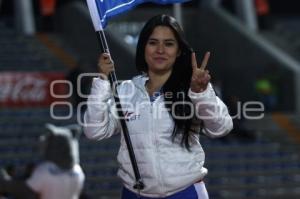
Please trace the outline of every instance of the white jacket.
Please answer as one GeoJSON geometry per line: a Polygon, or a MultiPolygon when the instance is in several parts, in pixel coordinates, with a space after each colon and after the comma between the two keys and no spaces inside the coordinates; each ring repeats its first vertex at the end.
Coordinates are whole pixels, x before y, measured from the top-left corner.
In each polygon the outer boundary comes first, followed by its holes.
{"type": "Polygon", "coordinates": [[[40,199],[79,199],[82,190],[84,185],[85,176],[79,164],[75,164],[71,170],[65,171],[60,169],[57,165],[52,162],[47,161],[40,164],[35,168],[33,173],[30,178],[25,182],[32,190],[38,194],[40,199]]]}
{"type": "MultiPolygon", "coordinates": [[[[191,150],[190,152],[180,145],[181,138],[178,136],[173,141],[171,135],[174,127],[174,123],[164,104],[164,98],[161,94],[152,104],[145,88],[146,76],[137,76],[131,80],[125,81],[119,85],[118,91],[130,136],[143,182],[146,186],[139,194],[149,197],[166,197],[184,189],[203,178],[207,173],[207,169],[203,167],[205,158],[205,155],[200,143],[198,134],[194,134],[190,140],[191,150]]],[[[98,78],[94,78],[86,112],[84,118],[85,125],[84,130],[86,136],[91,139],[100,140],[107,138],[121,131],[120,123],[116,117],[116,110],[109,82],[98,78]]],[[[204,133],[211,137],[218,137],[229,133],[232,128],[232,120],[225,105],[215,94],[210,83],[208,87],[203,93],[194,93],[189,90],[189,95],[193,103],[197,110],[198,115],[204,123],[204,133]]],[[[138,192],[132,188],[135,183],[135,178],[134,174],[123,135],[121,135],[121,144],[117,158],[119,163],[118,175],[122,180],[125,187],[134,192],[138,192]]]]}

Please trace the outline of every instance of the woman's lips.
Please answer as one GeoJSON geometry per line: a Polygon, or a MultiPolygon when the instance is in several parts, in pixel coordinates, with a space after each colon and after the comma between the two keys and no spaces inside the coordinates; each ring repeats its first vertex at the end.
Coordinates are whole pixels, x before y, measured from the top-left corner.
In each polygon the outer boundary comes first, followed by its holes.
{"type": "Polygon", "coordinates": [[[157,62],[163,62],[167,60],[168,59],[164,58],[158,57],[159,58],[155,58],[153,59],[157,62]]]}

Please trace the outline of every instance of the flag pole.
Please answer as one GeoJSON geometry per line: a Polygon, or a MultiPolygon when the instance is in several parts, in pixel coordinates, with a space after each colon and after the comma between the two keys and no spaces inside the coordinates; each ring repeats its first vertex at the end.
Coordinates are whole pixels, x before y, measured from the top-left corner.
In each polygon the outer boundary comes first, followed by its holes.
{"type": "Polygon", "coordinates": [[[183,29],[184,29],[183,24],[182,12],[182,8],[180,3],[177,3],[173,4],[173,14],[175,18],[179,24],[182,28],[183,29]]]}
{"type": "MultiPolygon", "coordinates": [[[[134,186],[133,187],[134,189],[141,190],[143,189],[145,185],[142,181],[139,170],[134,152],[126,123],[124,117],[120,100],[116,87],[118,83],[118,82],[115,71],[112,71],[109,76],[109,81],[110,79],[111,86],[114,92],[114,98],[116,105],[117,111],[121,125],[123,134],[128,151],[130,160],[132,165],[136,181],[134,186]]],[[[95,0],[86,0],[90,13],[97,36],[98,39],[103,52],[105,53],[109,53],[109,49],[104,31],[101,23],[99,14],[97,9],[97,5],[95,0]]]]}

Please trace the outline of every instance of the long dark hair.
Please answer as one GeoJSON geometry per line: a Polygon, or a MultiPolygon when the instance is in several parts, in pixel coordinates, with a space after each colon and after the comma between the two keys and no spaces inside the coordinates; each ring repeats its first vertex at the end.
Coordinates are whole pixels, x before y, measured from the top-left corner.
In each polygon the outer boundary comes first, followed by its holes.
{"type": "Polygon", "coordinates": [[[173,17],[166,15],[159,15],[150,19],[145,25],[142,30],[137,44],[136,57],[136,67],[138,71],[146,73],[148,72],[148,66],[145,59],[145,47],[149,38],[153,31],[157,26],[165,26],[170,28],[174,34],[179,46],[180,54],[177,58],[173,66],[172,72],[170,76],[163,86],[162,91],[164,95],[171,92],[172,93],[171,97],[165,98],[165,105],[169,112],[175,123],[175,127],[172,134],[173,140],[178,134],[182,134],[181,144],[184,145],[188,150],[190,146],[189,140],[192,118],[185,118],[186,115],[190,115],[191,111],[190,107],[186,104],[190,104],[191,100],[188,96],[188,91],[190,86],[190,82],[192,74],[191,55],[193,51],[190,46],[184,38],[183,31],[177,21],[173,17]],[[175,102],[176,104],[174,111],[176,116],[180,116],[182,118],[175,117],[172,113],[172,106],[175,102]]]}

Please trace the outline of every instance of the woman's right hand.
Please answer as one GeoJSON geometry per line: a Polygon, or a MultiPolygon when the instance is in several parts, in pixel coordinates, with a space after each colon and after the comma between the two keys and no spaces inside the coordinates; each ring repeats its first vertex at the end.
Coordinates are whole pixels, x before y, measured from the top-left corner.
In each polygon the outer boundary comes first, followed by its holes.
{"type": "Polygon", "coordinates": [[[103,76],[104,75],[107,80],[109,74],[113,71],[114,71],[114,63],[109,53],[102,53],[99,58],[98,61],[98,67],[100,74],[101,72],[103,76]]]}

